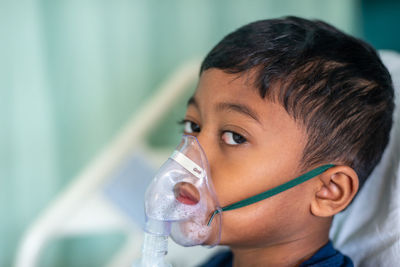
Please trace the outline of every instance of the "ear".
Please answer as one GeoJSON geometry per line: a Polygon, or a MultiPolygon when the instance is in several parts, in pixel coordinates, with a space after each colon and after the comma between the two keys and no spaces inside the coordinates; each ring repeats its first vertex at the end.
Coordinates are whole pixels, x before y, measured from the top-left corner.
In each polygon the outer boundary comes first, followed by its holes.
{"type": "Polygon", "coordinates": [[[347,166],[336,166],[329,169],[317,177],[319,178],[317,185],[315,195],[313,198],[311,204],[311,211],[313,215],[320,217],[330,217],[338,213],[347,207],[357,193],[359,185],[358,176],[354,170],[347,166]]]}

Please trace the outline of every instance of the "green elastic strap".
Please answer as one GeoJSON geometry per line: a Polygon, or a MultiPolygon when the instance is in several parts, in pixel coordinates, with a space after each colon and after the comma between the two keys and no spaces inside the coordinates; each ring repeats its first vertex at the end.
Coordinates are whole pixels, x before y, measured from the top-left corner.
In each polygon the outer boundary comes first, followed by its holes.
{"type": "Polygon", "coordinates": [[[332,164],[328,164],[316,168],[288,182],[266,191],[251,197],[216,210],[213,213],[207,225],[208,226],[210,225],[215,215],[222,212],[236,209],[247,206],[278,194],[304,182],[309,180],[314,177],[324,172],[330,168],[336,166],[332,164]]]}

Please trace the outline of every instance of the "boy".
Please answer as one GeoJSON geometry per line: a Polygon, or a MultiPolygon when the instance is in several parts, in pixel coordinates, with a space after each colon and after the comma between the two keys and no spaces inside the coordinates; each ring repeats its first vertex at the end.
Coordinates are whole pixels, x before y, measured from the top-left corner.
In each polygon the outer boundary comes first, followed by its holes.
{"type": "Polygon", "coordinates": [[[394,95],[390,76],[374,50],[367,44],[343,33],[322,21],[311,21],[295,17],[258,21],[245,26],[228,35],[210,52],[202,63],[199,82],[195,94],[189,101],[184,121],[185,133],[197,136],[208,158],[215,190],[222,207],[250,197],[287,182],[321,165],[330,164],[335,165],[314,178],[272,197],[241,208],[223,212],[221,244],[230,246],[231,252],[220,253],[208,261],[205,266],[352,266],[351,260],[333,248],[329,240],[329,231],[333,216],[347,207],[379,161],[388,141],[392,122],[393,100],[394,95]]]}

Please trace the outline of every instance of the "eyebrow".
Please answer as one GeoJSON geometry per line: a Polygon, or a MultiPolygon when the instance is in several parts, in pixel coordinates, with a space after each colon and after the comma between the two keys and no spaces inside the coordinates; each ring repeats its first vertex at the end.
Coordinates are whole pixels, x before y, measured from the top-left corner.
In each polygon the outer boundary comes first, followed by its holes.
{"type": "Polygon", "coordinates": [[[192,105],[196,106],[197,108],[198,106],[198,105],[194,97],[195,96],[191,96],[188,101],[187,104],[187,106],[192,105]]]}
{"type": "MultiPolygon", "coordinates": [[[[218,104],[217,105],[216,110],[219,111],[227,110],[230,111],[234,111],[250,117],[259,123],[261,123],[256,113],[249,107],[243,104],[236,103],[222,102],[218,104]]],[[[187,103],[187,106],[192,105],[193,105],[198,108],[198,105],[193,95],[192,97],[190,97],[187,103]]]]}
{"type": "Polygon", "coordinates": [[[260,121],[256,113],[249,107],[243,104],[235,103],[224,102],[217,104],[217,111],[224,111],[222,110],[234,111],[250,117],[259,123],[260,123],[260,121]]]}

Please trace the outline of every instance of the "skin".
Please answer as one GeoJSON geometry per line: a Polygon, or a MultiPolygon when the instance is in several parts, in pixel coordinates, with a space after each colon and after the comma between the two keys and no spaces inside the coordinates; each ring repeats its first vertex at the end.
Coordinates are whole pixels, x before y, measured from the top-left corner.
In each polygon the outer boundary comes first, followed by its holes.
{"type": "MultiPolygon", "coordinates": [[[[280,104],[262,98],[254,87],[248,74],[229,74],[217,69],[210,69],[203,72],[194,95],[189,102],[185,118],[185,133],[195,135],[204,149],[209,162],[213,184],[221,206],[225,206],[265,191],[297,177],[305,172],[300,166],[303,151],[307,138],[304,128],[291,118],[280,104]]],[[[354,171],[346,165],[339,165],[306,182],[270,198],[239,209],[223,212],[221,240],[221,244],[230,246],[234,255],[234,266],[295,266],[309,258],[320,248],[328,242],[328,235],[333,215],[346,207],[354,196],[358,188],[358,178],[354,171]]]]}

